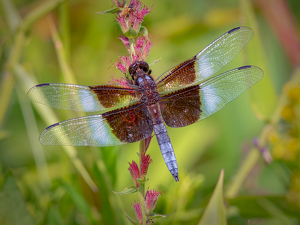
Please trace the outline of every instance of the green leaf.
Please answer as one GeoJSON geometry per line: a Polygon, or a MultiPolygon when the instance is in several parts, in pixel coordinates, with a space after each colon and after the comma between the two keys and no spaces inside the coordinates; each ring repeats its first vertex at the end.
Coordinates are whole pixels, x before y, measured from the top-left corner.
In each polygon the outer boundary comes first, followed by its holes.
{"type": "Polygon", "coordinates": [[[153,218],[151,219],[158,218],[164,218],[170,215],[171,214],[164,215],[153,213],[151,213],[149,217],[148,215],[148,218],[153,218]]]}
{"type": "Polygon", "coordinates": [[[126,217],[131,224],[139,224],[127,214],[123,208],[123,210],[124,212],[126,217]]]}
{"type": "Polygon", "coordinates": [[[121,195],[125,195],[134,193],[138,191],[138,189],[134,186],[129,186],[131,187],[126,187],[125,189],[120,192],[117,192],[113,191],[114,194],[121,195]]]}
{"type": "Polygon", "coordinates": [[[32,217],[29,212],[28,212],[26,203],[22,194],[13,175],[11,171],[9,171],[5,176],[2,188],[0,195],[0,224],[26,225],[31,225],[35,224],[32,217]]]}
{"type": "Polygon", "coordinates": [[[113,14],[121,10],[120,9],[119,7],[115,7],[115,8],[108,10],[107,10],[103,12],[95,12],[98,14],[113,14]]]}
{"type": "Polygon", "coordinates": [[[64,81],[68,83],[73,83],[73,84],[77,83],[73,72],[69,63],[68,62],[67,58],[67,54],[64,46],[54,22],[52,18],[49,20],[50,29],[56,52],[58,61],[60,66],[60,68],[64,77],[64,81]]]}
{"type": "Polygon", "coordinates": [[[225,225],[227,224],[226,219],[225,210],[223,202],[223,189],[224,171],[222,170],[217,184],[213,193],[206,208],[200,221],[198,225],[225,225]]]}

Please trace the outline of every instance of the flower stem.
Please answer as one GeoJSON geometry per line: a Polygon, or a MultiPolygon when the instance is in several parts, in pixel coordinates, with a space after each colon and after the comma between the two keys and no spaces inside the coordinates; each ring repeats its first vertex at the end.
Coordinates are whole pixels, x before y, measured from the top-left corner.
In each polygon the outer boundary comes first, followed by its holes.
{"type": "Polygon", "coordinates": [[[130,52],[131,52],[130,56],[132,61],[133,61],[133,59],[136,54],[134,47],[135,41],[135,39],[131,38],[129,38],[130,48],[130,52]]]}
{"type": "MultiPolygon", "coordinates": [[[[143,218],[143,225],[146,225],[146,221],[145,206],[145,182],[141,182],[139,188],[139,200],[141,205],[143,218]]],[[[140,168],[142,168],[142,155],[146,154],[145,153],[145,140],[141,140],[139,146],[139,154],[140,164],[140,168]]]]}

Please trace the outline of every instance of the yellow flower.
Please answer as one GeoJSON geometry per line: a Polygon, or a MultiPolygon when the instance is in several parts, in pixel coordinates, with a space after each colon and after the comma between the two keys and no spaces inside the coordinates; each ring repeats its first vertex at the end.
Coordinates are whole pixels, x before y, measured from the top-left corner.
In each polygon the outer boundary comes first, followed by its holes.
{"type": "Polygon", "coordinates": [[[282,116],[285,120],[290,121],[291,121],[296,118],[293,106],[289,105],[286,105],[283,109],[281,113],[282,116]]]}

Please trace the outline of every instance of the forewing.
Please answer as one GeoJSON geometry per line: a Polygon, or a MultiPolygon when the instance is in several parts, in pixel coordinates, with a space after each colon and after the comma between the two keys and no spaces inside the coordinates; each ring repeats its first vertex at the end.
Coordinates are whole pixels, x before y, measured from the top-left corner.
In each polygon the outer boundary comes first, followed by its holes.
{"type": "Polygon", "coordinates": [[[86,86],[70,84],[54,83],[48,83],[44,84],[40,84],[33,87],[28,91],[28,97],[31,101],[54,107],[54,108],[86,112],[101,111],[119,108],[125,106],[136,103],[139,100],[140,96],[137,88],[131,87],[126,88],[120,85],[112,85],[90,86],[86,86]]]}
{"type": "Polygon", "coordinates": [[[178,65],[167,71],[159,77],[157,83],[158,89],[161,94],[166,94],[180,89],[185,87],[194,85],[208,79],[225,65],[232,60],[251,39],[253,35],[253,31],[247,27],[237,27],[227,32],[214,41],[195,56],[178,65]]]}
{"type": "Polygon", "coordinates": [[[95,115],[76,118],[51,125],[42,132],[40,136],[40,142],[45,145],[61,145],[84,146],[112,146],[135,142],[142,140],[148,137],[152,134],[153,128],[151,120],[147,108],[140,104],[137,104],[132,106],[108,112],[101,115],[95,115]]]}
{"type": "Polygon", "coordinates": [[[182,89],[166,95],[162,95],[161,111],[166,124],[171,127],[180,127],[189,125],[199,120],[201,120],[213,114],[218,111],[228,103],[234,99],[260,80],[263,76],[263,72],[260,68],[253,66],[243,66],[215,76],[197,85],[182,89]]]}

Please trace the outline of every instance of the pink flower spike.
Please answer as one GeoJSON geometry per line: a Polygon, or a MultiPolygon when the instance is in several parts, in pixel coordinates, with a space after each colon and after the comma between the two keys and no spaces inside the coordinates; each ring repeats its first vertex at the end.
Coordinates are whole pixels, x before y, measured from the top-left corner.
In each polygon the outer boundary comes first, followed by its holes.
{"type": "Polygon", "coordinates": [[[120,59],[117,63],[116,61],[115,67],[125,74],[126,74],[127,70],[126,72],[126,67],[125,66],[120,59]]]}
{"type": "Polygon", "coordinates": [[[130,45],[129,38],[128,38],[123,35],[122,34],[119,38],[119,40],[121,40],[124,44],[129,53],[130,53],[130,45]]]}
{"type": "Polygon", "coordinates": [[[127,54],[126,56],[122,56],[118,58],[120,59],[115,63],[115,67],[125,74],[126,74],[129,68],[129,67],[131,64],[132,63],[129,56],[127,54]]]}
{"type": "Polygon", "coordinates": [[[133,206],[135,213],[137,220],[138,218],[139,224],[143,224],[143,216],[141,206],[142,205],[138,202],[136,202],[131,205],[133,206]]]}
{"type": "Polygon", "coordinates": [[[132,5],[132,11],[133,12],[129,13],[128,22],[135,32],[138,33],[145,16],[149,13],[150,13],[151,9],[149,9],[145,6],[142,8],[141,9],[142,3],[138,0],[131,0],[129,4],[131,7],[132,5]]]}
{"type": "Polygon", "coordinates": [[[150,41],[147,37],[146,41],[142,57],[142,59],[144,62],[147,58],[149,54],[151,48],[153,44],[154,43],[150,42],[150,41]]]}
{"type": "Polygon", "coordinates": [[[159,191],[154,190],[156,189],[150,190],[148,189],[146,193],[145,200],[145,205],[146,215],[149,216],[153,211],[156,205],[156,203],[158,199],[158,196],[162,193],[159,191]]]}
{"type": "Polygon", "coordinates": [[[137,59],[138,60],[142,60],[143,51],[145,39],[144,37],[137,37],[136,42],[134,47],[135,51],[135,55],[137,59]]]}
{"type": "Polygon", "coordinates": [[[140,170],[141,175],[146,175],[148,170],[149,165],[152,161],[152,158],[151,160],[150,155],[142,155],[141,158],[141,163],[140,167],[141,171],[140,170]]]}
{"type": "Polygon", "coordinates": [[[130,167],[129,165],[128,171],[129,170],[132,177],[134,183],[136,187],[139,187],[139,183],[136,179],[140,178],[140,172],[138,166],[135,161],[132,161],[132,164],[129,163],[130,167]]]}
{"type": "Polygon", "coordinates": [[[120,26],[123,33],[126,33],[129,29],[129,27],[124,17],[120,16],[116,18],[116,19],[120,26]]]}
{"type": "Polygon", "coordinates": [[[137,37],[135,49],[137,50],[141,50],[143,48],[145,41],[145,37],[137,37]]]}

